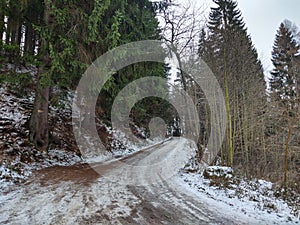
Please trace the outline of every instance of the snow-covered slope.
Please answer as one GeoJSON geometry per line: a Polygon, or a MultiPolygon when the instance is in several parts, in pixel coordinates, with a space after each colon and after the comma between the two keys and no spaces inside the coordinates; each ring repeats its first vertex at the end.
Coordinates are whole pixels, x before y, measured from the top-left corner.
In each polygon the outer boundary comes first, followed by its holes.
{"type": "Polygon", "coordinates": [[[106,132],[106,135],[110,137],[109,143],[111,151],[106,151],[102,154],[92,158],[82,158],[73,135],[71,116],[71,111],[72,95],[70,92],[68,97],[61,104],[64,108],[50,106],[50,115],[51,143],[47,153],[38,151],[28,140],[29,133],[28,126],[28,122],[33,105],[34,97],[34,93],[29,93],[27,97],[19,98],[3,84],[0,88],[0,190],[16,182],[22,182],[28,178],[34,170],[54,166],[64,166],[73,165],[77,163],[92,162],[99,162],[126,155],[132,154],[145,146],[153,144],[160,140],[153,141],[149,140],[134,144],[120,132],[110,129],[99,121],[97,125],[101,128],[101,132],[106,132]]]}

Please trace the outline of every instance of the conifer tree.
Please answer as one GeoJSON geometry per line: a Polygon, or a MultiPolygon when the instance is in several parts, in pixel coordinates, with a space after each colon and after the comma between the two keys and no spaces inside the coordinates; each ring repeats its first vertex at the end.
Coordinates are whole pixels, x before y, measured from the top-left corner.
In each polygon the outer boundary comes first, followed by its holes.
{"type": "MultiPolygon", "coordinates": [[[[283,127],[286,127],[283,132],[285,137],[284,146],[283,181],[283,185],[287,185],[287,173],[289,169],[288,167],[290,152],[290,143],[294,134],[295,128],[297,127],[297,123],[299,116],[299,74],[300,68],[296,56],[300,48],[300,45],[297,44],[294,38],[290,27],[287,27],[288,21],[285,22],[281,23],[276,35],[272,53],[272,60],[274,67],[273,71],[271,73],[270,86],[272,102],[277,106],[276,110],[283,112],[281,117],[277,119],[279,120],[283,127]]],[[[277,133],[280,130],[276,129],[277,133]]]]}
{"type": "MultiPolygon", "coordinates": [[[[37,26],[41,40],[39,55],[40,62],[39,67],[39,79],[35,104],[30,123],[31,139],[37,146],[43,149],[47,148],[48,140],[47,128],[48,124],[46,114],[48,114],[49,92],[53,86],[68,88],[75,86],[87,66],[107,51],[119,45],[133,41],[149,39],[158,39],[158,22],[155,16],[155,11],[151,2],[147,0],[139,1],[107,0],[103,1],[99,0],[90,1],[88,4],[84,4],[80,1],[70,1],[64,0],[46,1],[44,12],[44,21],[41,26],[37,26]],[[42,89],[44,93],[40,98],[39,94],[42,89]],[[42,110],[40,104],[44,105],[42,110]],[[40,132],[45,135],[39,135],[40,132]]],[[[109,111],[113,99],[120,90],[129,82],[145,75],[150,75],[165,76],[165,67],[156,63],[146,62],[136,65],[132,65],[117,73],[107,83],[100,95],[99,105],[106,114],[110,115],[109,111]]],[[[88,124],[95,119],[87,115],[84,122],[88,124]]],[[[91,92],[98,95],[97,86],[90,88],[91,92]]],[[[87,113],[95,109],[86,107],[87,113]]]]}
{"type": "MultiPolygon", "coordinates": [[[[259,133],[255,130],[255,126],[259,127],[258,122],[254,123],[255,117],[260,116],[259,112],[259,108],[264,106],[265,86],[264,77],[261,62],[258,60],[256,51],[249,36],[236,2],[232,0],[214,0],[216,7],[212,8],[209,16],[207,37],[201,47],[202,57],[209,65],[219,81],[223,89],[225,98],[227,117],[227,130],[221,153],[223,163],[233,166],[235,155],[244,155],[240,158],[246,161],[249,166],[249,156],[252,150],[256,149],[257,143],[256,139],[259,133]]],[[[261,131],[263,134],[263,128],[259,128],[261,131]]]]}
{"type": "Polygon", "coordinates": [[[291,103],[295,101],[296,93],[296,81],[295,64],[295,60],[296,54],[300,48],[300,46],[296,43],[290,30],[286,27],[284,23],[281,23],[278,31],[277,32],[273,48],[272,55],[272,60],[274,67],[275,67],[271,73],[270,86],[274,97],[278,100],[280,99],[284,103],[291,103]]]}
{"type": "MultiPolygon", "coordinates": [[[[115,41],[114,47],[117,45],[123,44],[134,41],[149,40],[156,40],[160,39],[158,27],[158,23],[154,6],[149,0],[133,0],[126,2],[118,0],[113,5],[112,10],[122,13],[122,18],[119,22],[118,29],[112,34],[110,39],[115,41]]],[[[124,68],[116,73],[113,77],[113,82],[109,82],[109,86],[105,86],[104,91],[101,92],[101,98],[98,105],[103,109],[106,117],[109,117],[113,100],[121,89],[134,80],[146,76],[157,76],[166,77],[166,67],[160,63],[146,62],[141,62],[124,68]]],[[[131,118],[140,118],[137,120],[144,120],[142,115],[137,116],[139,113],[144,115],[144,117],[148,117],[152,109],[163,103],[154,98],[150,98],[143,101],[143,104],[137,104],[132,112],[131,118]]],[[[142,121],[134,121],[139,123],[142,121]]],[[[114,42],[109,41],[110,43],[114,43],[114,42]]]]}
{"type": "Polygon", "coordinates": [[[37,53],[38,44],[40,36],[38,32],[35,28],[41,26],[41,22],[43,21],[44,12],[44,8],[43,1],[37,0],[29,0],[27,4],[26,10],[24,14],[24,22],[23,24],[25,29],[24,40],[24,54],[26,55],[33,56],[37,53]]]}

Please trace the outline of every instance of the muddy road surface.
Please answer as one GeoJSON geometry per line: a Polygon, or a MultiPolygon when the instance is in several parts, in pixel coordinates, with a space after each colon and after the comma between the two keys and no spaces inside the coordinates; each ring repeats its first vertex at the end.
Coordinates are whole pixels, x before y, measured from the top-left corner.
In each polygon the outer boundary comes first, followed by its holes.
{"type": "Polygon", "coordinates": [[[175,138],[167,142],[141,151],[131,156],[104,163],[83,164],[66,167],[51,167],[36,171],[27,182],[16,187],[2,195],[0,199],[0,224],[152,224],[194,224],[245,224],[229,213],[225,214],[204,197],[197,195],[181,183],[178,178],[178,172],[192,154],[191,142],[182,138],[175,138]]]}

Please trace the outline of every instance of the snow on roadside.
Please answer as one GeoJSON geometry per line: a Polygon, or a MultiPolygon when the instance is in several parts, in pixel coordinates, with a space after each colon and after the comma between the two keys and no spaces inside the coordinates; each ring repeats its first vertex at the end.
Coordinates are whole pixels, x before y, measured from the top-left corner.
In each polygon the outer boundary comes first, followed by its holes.
{"type": "Polygon", "coordinates": [[[253,180],[249,181],[245,180],[241,180],[238,182],[234,182],[225,188],[221,188],[218,186],[211,186],[209,179],[205,179],[202,173],[189,172],[186,169],[181,170],[177,178],[177,182],[189,191],[201,198],[207,198],[212,205],[226,215],[226,213],[231,212],[237,216],[246,217],[250,224],[287,224],[285,225],[294,224],[300,224],[300,213],[293,211],[293,208],[289,206],[286,202],[281,199],[276,198],[274,195],[273,184],[264,180],[253,180]]]}
{"type": "MultiPolygon", "coordinates": [[[[49,149],[48,153],[41,152],[34,148],[28,140],[29,130],[26,124],[28,122],[32,108],[34,99],[34,94],[31,92],[27,98],[20,98],[11,93],[5,85],[0,86],[0,166],[0,191],[15,183],[21,182],[31,175],[32,171],[46,167],[57,165],[65,166],[74,164],[81,161],[80,157],[76,155],[76,152],[66,151],[53,147],[49,149]]],[[[59,113],[51,106],[50,114],[59,113]]],[[[60,114],[63,115],[69,112],[67,110],[61,110],[60,114]]]]}
{"type": "MultiPolygon", "coordinates": [[[[152,140],[150,139],[140,139],[132,137],[130,138],[129,139],[128,135],[118,130],[116,130],[106,126],[105,124],[101,124],[101,125],[106,127],[104,128],[111,134],[113,139],[111,143],[110,144],[111,151],[107,151],[102,153],[103,154],[97,154],[89,153],[84,155],[88,157],[84,157],[84,162],[91,163],[98,163],[106,161],[111,161],[117,158],[117,159],[131,155],[145,148],[147,148],[166,140],[160,138],[156,138],[152,140]]],[[[137,127],[135,127],[140,133],[141,135],[145,136],[143,130],[137,127]]],[[[93,144],[91,140],[87,140],[89,141],[91,146],[93,146],[93,144]]]]}
{"type": "Polygon", "coordinates": [[[114,149],[110,152],[106,152],[95,157],[96,156],[85,158],[84,157],[83,162],[90,163],[113,162],[112,161],[118,160],[121,158],[129,156],[134,154],[146,148],[149,148],[164,141],[167,141],[168,139],[163,140],[159,139],[151,140],[147,139],[141,144],[137,145],[128,141],[128,140],[124,138],[124,143],[126,147],[126,148],[119,149],[115,146],[120,146],[118,145],[114,145],[115,142],[113,142],[114,149]]]}

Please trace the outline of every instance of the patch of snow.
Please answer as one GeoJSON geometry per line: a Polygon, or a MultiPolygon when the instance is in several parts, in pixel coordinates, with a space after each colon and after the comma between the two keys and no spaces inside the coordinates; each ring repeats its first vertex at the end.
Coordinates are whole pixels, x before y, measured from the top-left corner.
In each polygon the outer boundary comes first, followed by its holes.
{"type": "MultiPolygon", "coordinates": [[[[104,124],[100,124],[112,135],[113,139],[110,144],[111,150],[110,152],[106,151],[102,151],[101,153],[87,152],[84,155],[84,161],[88,163],[97,163],[107,161],[111,161],[117,158],[117,159],[131,155],[136,153],[146,148],[150,148],[155,145],[163,142],[169,140],[169,139],[156,138],[152,140],[150,139],[141,139],[137,138],[133,140],[133,141],[129,139],[125,133],[118,130],[113,129],[109,127],[104,124]]],[[[85,136],[86,139],[89,145],[93,146],[93,141],[89,137],[85,136]]],[[[143,132],[143,130],[139,128],[140,131],[143,132]]]]}
{"type": "Polygon", "coordinates": [[[247,181],[243,180],[238,184],[234,184],[228,189],[222,189],[218,187],[210,186],[210,181],[206,179],[200,174],[181,171],[177,179],[178,183],[201,198],[205,198],[221,213],[233,212],[238,219],[241,216],[245,217],[250,224],[300,224],[299,219],[299,214],[294,215],[291,208],[287,203],[280,199],[278,199],[273,196],[272,183],[262,180],[247,181]]]}
{"type": "Polygon", "coordinates": [[[14,180],[21,180],[25,178],[25,176],[24,175],[20,175],[19,173],[8,168],[7,167],[5,164],[6,163],[0,164],[0,191],[4,190],[9,186],[13,184],[11,177],[14,180]]]}
{"type": "Polygon", "coordinates": [[[30,101],[30,99],[18,99],[12,95],[8,94],[7,93],[6,87],[0,87],[0,101],[5,103],[0,109],[0,115],[1,120],[8,120],[12,122],[14,126],[20,127],[20,125],[24,124],[28,118],[29,116],[25,114],[24,113],[24,109],[17,103],[23,100],[24,101],[30,101]]]}
{"type": "Polygon", "coordinates": [[[233,177],[233,169],[231,167],[219,166],[210,166],[205,169],[204,174],[205,177],[223,177],[227,179],[233,177]]]}

